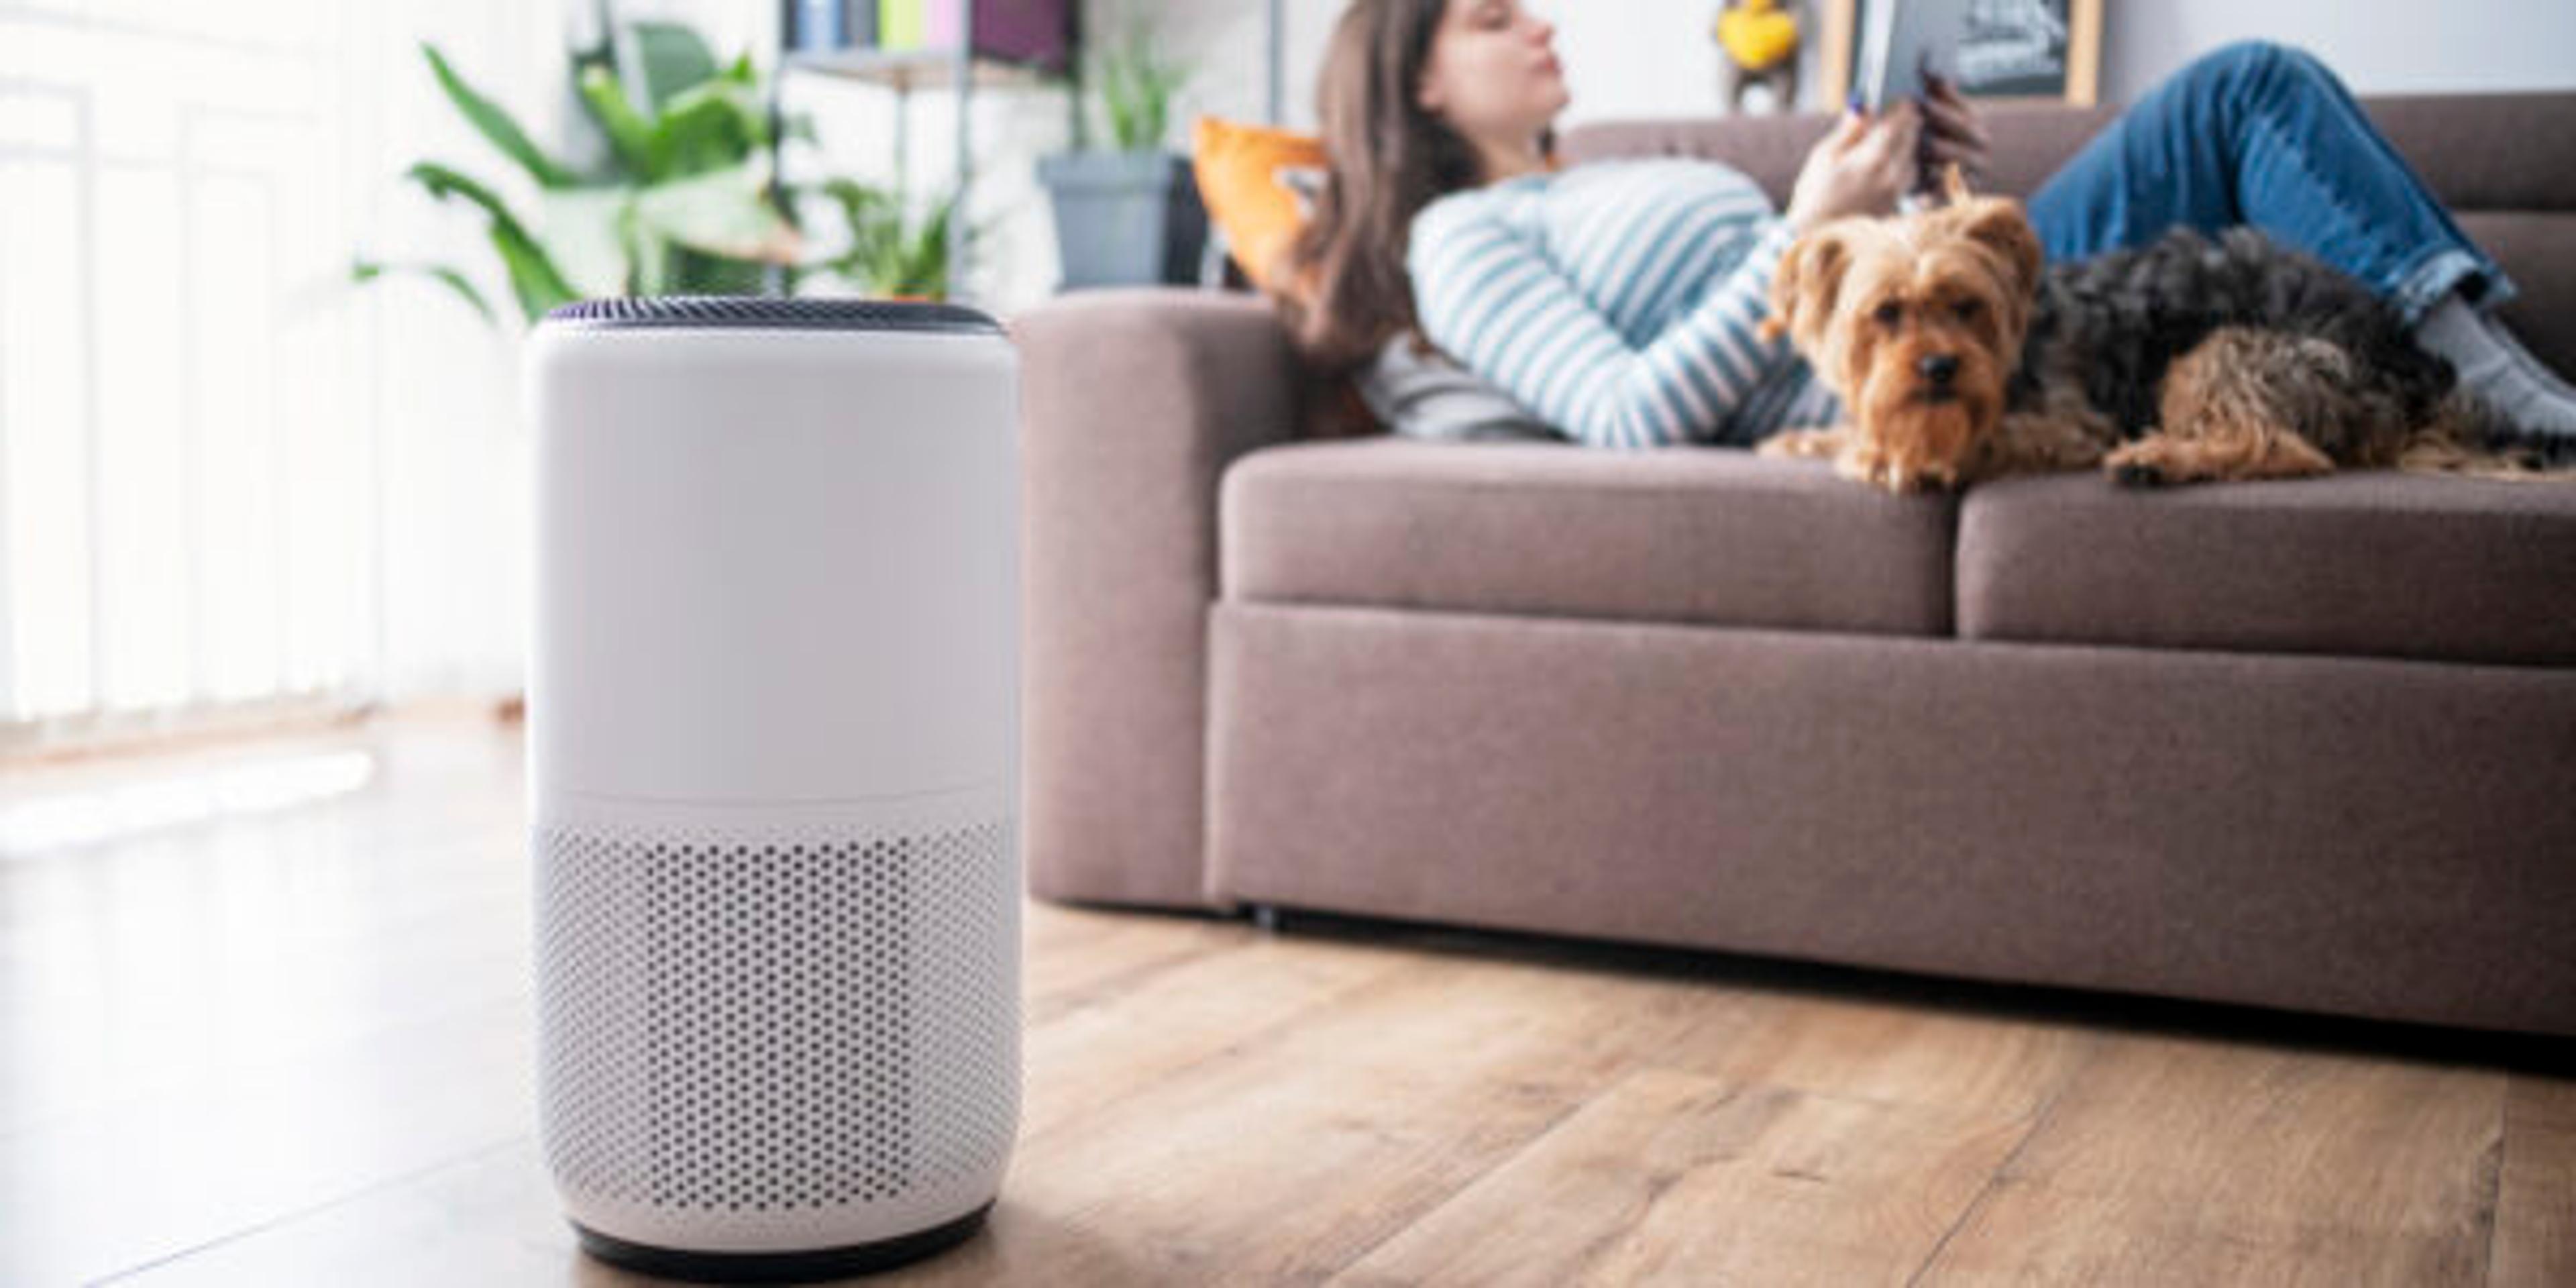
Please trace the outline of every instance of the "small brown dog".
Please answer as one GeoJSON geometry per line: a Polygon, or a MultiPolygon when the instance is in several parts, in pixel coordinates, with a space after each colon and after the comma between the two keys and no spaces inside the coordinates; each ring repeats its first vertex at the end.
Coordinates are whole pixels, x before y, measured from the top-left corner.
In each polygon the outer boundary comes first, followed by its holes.
{"type": "Polygon", "coordinates": [[[1776,271],[1765,335],[1787,334],[1852,417],[1848,427],[1781,433],[1759,445],[1762,455],[1832,458],[1840,474],[1894,491],[1957,486],[2005,474],[2103,467],[2132,485],[2309,476],[2348,466],[2514,473],[2513,462],[2478,451],[2501,432],[2453,396],[2450,366],[2414,347],[2394,309],[2350,277],[2243,229],[2215,239],[2179,230],[2156,244],[2067,265],[2045,266],[2042,244],[2017,201],[1968,195],[1953,169],[1947,206],[1891,219],[1841,219],[1796,242],[1776,271]]]}

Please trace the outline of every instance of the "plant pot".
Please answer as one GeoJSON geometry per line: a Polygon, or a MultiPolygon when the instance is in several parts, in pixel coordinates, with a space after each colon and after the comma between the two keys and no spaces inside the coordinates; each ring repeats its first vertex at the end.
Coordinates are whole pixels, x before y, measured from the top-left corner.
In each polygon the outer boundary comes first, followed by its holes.
{"type": "Polygon", "coordinates": [[[1041,157],[1038,171],[1052,198],[1062,267],[1061,290],[1163,283],[1196,283],[1208,230],[1207,216],[1185,158],[1160,150],[1128,152],[1082,151],[1041,157]]]}

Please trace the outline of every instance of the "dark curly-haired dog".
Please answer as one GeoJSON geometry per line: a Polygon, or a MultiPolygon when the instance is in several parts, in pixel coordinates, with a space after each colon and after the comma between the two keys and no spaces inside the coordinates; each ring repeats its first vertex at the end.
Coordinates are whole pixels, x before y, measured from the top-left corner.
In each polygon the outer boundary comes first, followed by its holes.
{"type": "Polygon", "coordinates": [[[2042,246],[2017,201],[1968,195],[1954,183],[1949,206],[1893,219],[1847,219],[1825,226],[1794,244],[1773,281],[1771,333],[1785,330],[1853,416],[1851,427],[1780,434],[1762,444],[1764,454],[1833,457],[1843,474],[1899,491],[2014,473],[2104,466],[2126,484],[2302,477],[2351,466],[2529,476],[2550,449],[2514,434],[2455,393],[2452,367],[2414,345],[2394,308],[2354,279],[2245,228],[2214,238],[2180,228],[2150,246],[2043,269],[2042,246]]]}

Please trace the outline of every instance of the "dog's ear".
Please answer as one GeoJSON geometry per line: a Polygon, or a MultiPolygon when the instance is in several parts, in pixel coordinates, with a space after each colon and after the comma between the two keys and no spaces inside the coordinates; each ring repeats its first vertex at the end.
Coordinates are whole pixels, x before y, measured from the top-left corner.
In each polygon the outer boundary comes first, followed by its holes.
{"type": "Polygon", "coordinates": [[[1993,251],[2001,259],[2012,276],[2015,292],[2026,297],[2035,292],[2044,260],[2044,247],[2019,202],[1999,197],[1971,197],[1952,209],[1960,235],[1993,251]]]}
{"type": "Polygon", "coordinates": [[[1853,260],[1848,227],[1837,221],[1804,236],[1791,245],[1774,271],[1769,298],[1770,314],[1758,328],[1763,339],[1775,339],[1787,332],[1804,350],[1832,316],[1842,282],[1853,260]]]}

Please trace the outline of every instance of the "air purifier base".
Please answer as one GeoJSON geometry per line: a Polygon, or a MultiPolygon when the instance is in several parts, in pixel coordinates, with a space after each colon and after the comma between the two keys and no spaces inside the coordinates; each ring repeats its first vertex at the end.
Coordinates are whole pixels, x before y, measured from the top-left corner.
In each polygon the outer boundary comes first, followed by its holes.
{"type": "Polygon", "coordinates": [[[571,1222],[585,1251],[608,1264],[659,1278],[710,1283],[766,1283],[829,1280],[891,1269],[929,1257],[966,1241],[984,1225],[993,1204],[989,1201],[951,1222],[887,1240],[817,1250],[780,1253],[714,1253],[686,1251],[628,1242],[571,1222]]]}

